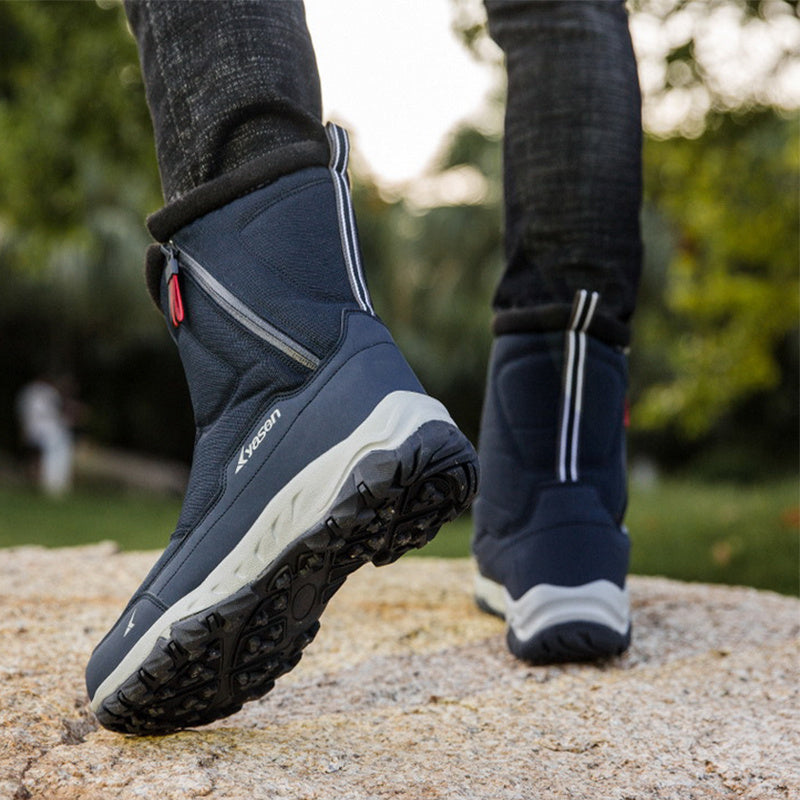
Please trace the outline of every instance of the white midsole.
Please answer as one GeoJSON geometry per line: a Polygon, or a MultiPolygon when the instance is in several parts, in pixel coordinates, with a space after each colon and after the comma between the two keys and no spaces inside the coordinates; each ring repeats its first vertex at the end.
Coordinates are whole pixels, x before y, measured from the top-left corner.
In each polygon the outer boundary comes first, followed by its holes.
{"type": "Polygon", "coordinates": [[[529,640],[542,631],[552,626],[570,622],[587,622],[596,623],[612,629],[621,635],[625,635],[630,627],[630,602],[627,588],[621,589],[613,583],[603,579],[572,587],[538,583],[515,601],[502,585],[478,574],[475,583],[475,595],[495,612],[504,617],[516,637],[521,641],[529,640]]]}
{"type": "Polygon", "coordinates": [[[475,577],[475,585],[474,590],[476,598],[480,599],[485,605],[498,615],[505,618],[506,612],[507,600],[509,596],[503,585],[487,578],[476,572],[475,577]]]}
{"type": "Polygon", "coordinates": [[[198,587],[173,604],[143,635],[96,690],[91,705],[93,711],[133,673],[147,656],[160,637],[169,637],[172,623],[220,602],[255,580],[288,545],[320,520],[336,499],[344,483],[357,463],[371,451],[395,449],[424,424],[431,421],[443,421],[455,425],[444,406],[436,400],[423,394],[406,391],[397,391],[385,396],[365,420],[347,437],[311,462],[276,494],[238,544],[198,587]]]}

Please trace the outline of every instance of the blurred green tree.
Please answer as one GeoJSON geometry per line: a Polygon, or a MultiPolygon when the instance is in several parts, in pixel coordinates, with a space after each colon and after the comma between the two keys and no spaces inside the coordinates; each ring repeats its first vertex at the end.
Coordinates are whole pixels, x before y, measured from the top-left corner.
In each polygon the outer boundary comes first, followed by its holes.
{"type": "MultiPolygon", "coordinates": [[[[775,388],[782,382],[780,356],[785,340],[796,330],[800,311],[797,256],[800,183],[798,152],[798,123],[766,110],[742,115],[718,115],[699,139],[648,140],[644,167],[648,200],[660,213],[673,234],[662,308],[669,313],[668,377],[656,380],[642,392],[634,411],[634,423],[645,428],[657,428],[673,422],[689,438],[705,434],[725,415],[750,395],[775,388]]],[[[657,338],[664,321],[653,330],[639,324],[642,353],[664,350],[657,338]]]]}
{"type": "MultiPolygon", "coordinates": [[[[131,254],[136,253],[137,272],[145,236],[141,214],[159,203],[159,191],[151,129],[134,45],[119,5],[74,2],[0,3],[0,175],[0,228],[3,238],[3,262],[7,268],[25,272],[28,277],[58,283],[67,308],[78,317],[85,317],[88,305],[97,303],[97,286],[109,301],[124,298],[129,290],[131,254]]],[[[93,307],[93,317],[104,312],[111,327],[121,323],[132,324],[130,315],[119,315],[112,301],[93,307]]]]}
{"type": "Polygon", "coordinates": [[[135,47],[119,2],[0,3],[0,268],[4,280],[0,301],[0,370],[5,378],[0,383],[0,447],[14,445],[13,394],[25,380],[45,372],[71,371],[78,379],[82,398],[90,405],[89,431],[105,441],[185,454],[192,440],[183,381],[174,351],[159,325],[142,281],[142,256],[148,239],[142,218],[161,203],[152,133],[135,47]],[[152,400],[160,395],[161,410],[152,400]]]}

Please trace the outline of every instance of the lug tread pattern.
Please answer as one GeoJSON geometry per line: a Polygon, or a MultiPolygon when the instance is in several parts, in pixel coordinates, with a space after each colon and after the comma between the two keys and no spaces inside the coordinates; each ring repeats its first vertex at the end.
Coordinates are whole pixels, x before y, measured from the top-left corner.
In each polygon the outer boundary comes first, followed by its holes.
{"type": "Polygon", "coordinates": [[[427,422],[395,451],[376,451],[365,456],[352,472],[328,514],[313,528],[296,539],[255,581],[218,603],[173,624],[168,639],[161,638],[134,674],[104,700],[96,716],[110,730],[141,735],[158,735],[205,724],[238,711],[244,703],[259,698],[271,690],[276,680],[294,667],[319,630],[319,618],[334,593],[352,572],[370,561],[378,566],[392,563],[409,550],[426,545],[444,524],[466,510],[477,489],[477,467],[474,452],[462,434],[449,423],[427,422]]]}

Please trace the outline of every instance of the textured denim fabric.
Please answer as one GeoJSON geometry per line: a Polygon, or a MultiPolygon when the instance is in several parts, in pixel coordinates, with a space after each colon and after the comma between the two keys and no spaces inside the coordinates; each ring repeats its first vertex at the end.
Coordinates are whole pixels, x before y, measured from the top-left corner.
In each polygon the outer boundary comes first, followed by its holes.
{"type": "MultiPolygon", "coordinates": [[[[506,269],[494,298],[496,334],[566,329],[574,295],[580,288],[601,293],[601,302],[590,333],[613,344],[626,345],[640,271],[641,132],[639,87],[625,10],[621,0],[486,0],[491,34],[505,52],[509,79],[505,135],[506,269]]],[[[319,79],[301,0],[224,0],[126,0],[126,9],[139,46],[167,207],[151,219],[150,229],[159,240],[187,222],[289,171],[325,163],[325,138],[321,120],[319,79]],[[271,155],[273,160],[252,171],[242,169],[271,155]]]]}
{"type": "Polygon", "coordinates": [[[164,197],[167,203],[174,202],[194,189],[271,152],[280,151],[290,158],[292,150],[311,142],[319,144],[322,157],[299,163],[296,168],[327,165],[327,143],[321,119],[321,95],[316,63],[301,0],[125,0],[126,12],[137,42],[154,129],[164,197]]]}
{"type": "Polygon", "coordinates": [[[540,0],[486,0],[491,35],[506,53],[508,92],[504,141],[507,267],[495,296],[496,332],[565,328],[574,294],[581,288],[601,293],[596,334],[622,345],[634,306],[641,261],[639,218],[641,195],[641,144],[640,99],[636,66],[623,3],[618,0],[563,2],[540,0]],[[533,309],[533,314],[515,314],[511,309],[533,309]]]}

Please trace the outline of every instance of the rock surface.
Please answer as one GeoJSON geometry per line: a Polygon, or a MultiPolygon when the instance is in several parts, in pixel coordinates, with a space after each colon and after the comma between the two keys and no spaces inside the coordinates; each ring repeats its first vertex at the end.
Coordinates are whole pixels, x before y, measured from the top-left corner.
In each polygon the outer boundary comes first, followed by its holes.
{"type": "Polygon", "coordinates": [[[92,646],[112,623],[156,556],[152,553],[120,554],[110,545],[58,550],[34,548],[0,551],[0,798],[57,800],[229,798],[260,799],[462,798],[502,800],[538,798],[645,799],[800,798],[800,711],[798,677],[800,601],[749,589],[684,584],[657,578],[631,578],[635,643],[627,655],[604,665],[533,668],[515,661],[505,650],[502,623],[477,611],[471,602],[471,567],[468,562],[405,558],[389,569],[361,569],[336,596],[324,617],[322,631],[295,671],[281,679],[273,692],[236,715],[205,728],[161,738],[130,738],[98,729],[88,709],[82,670],[92,646]]]}

